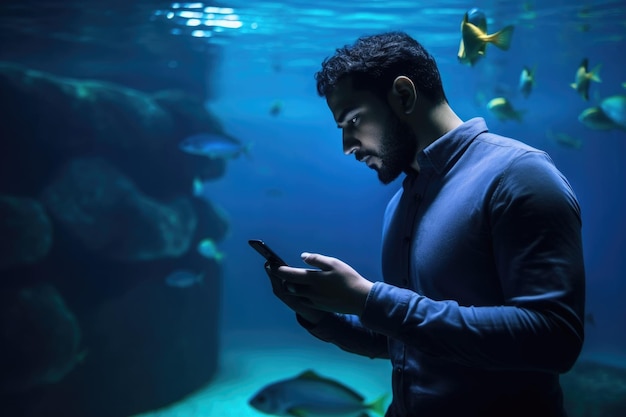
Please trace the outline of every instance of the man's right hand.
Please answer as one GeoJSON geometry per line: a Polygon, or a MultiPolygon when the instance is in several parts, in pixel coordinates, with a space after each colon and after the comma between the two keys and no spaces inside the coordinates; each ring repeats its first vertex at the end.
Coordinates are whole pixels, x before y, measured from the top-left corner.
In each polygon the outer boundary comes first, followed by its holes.
{"type": "Polygon", "coordinates": [[[265,262],[265,270],[271,282],[274,294],[291,309],[307,321],[313,324],[319,323],[324,316],[328,314],[327,312],[315,309],[303,303],[301,297],[293,296],[289,292],[284,286],[283,280],[273,274],[273,268],[277,268],[277,266],[272,266],[269,262],[265,262]]]}

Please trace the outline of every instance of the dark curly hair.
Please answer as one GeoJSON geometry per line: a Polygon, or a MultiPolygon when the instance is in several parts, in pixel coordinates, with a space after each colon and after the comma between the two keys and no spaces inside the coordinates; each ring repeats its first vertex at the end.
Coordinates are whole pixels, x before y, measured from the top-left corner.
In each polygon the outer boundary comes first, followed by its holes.
{"type": "Polygon", "coordinates": [[[396,77],[403,75],[409,77],[415,85],[418,91],[434,103],[447,102],[438,68],[434,59],[419,42],[403,32],[389,32],[375,35],[359,37],[353,45],[348,45],[337,49],[335,55],[326,58],[322,64],[322,69],[315,74],[318,94],[323,97],[327,97],[334,89],[338,81],[345,77],[350,76],[353,81],[353,88],[361,90],[368,90],[385,99],[396,77]]]}

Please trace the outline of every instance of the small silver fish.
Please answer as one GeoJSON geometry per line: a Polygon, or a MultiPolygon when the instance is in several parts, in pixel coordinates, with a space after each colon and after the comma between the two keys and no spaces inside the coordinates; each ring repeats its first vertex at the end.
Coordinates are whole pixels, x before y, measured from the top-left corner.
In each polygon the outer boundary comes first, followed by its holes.
{"type": "Polygon", "coordinates": [[[519,90],[526,99],[531,92],[534,86],[535,80],[535,66],[532,70],[525,66],[522,71],[520,75],[519,86],[519,90]]]}
{"type": "Polygon", "coordinates": [[[239,142],[220,134],[212,133],[200,133],[188,137],[179,143],[179,148],[183,151],[195,155],[204,156],[213,159],[233,159],[238,157],[243,154],[248,154],[250,149],[251,143],[243,144],[239,142]]]}
{"type": "Polygon", "coordinates": [[[549,128],[546,133],[547,138],[553,141],[559,145],[573,149],[580,150],[582,147],[583,143],[581,139],[572,136],[566,133],[562,132],[554,132],[549,128]]]}
{"type": "Polygon", "coordinates": [[[341,417],[352,417],[363,416],[368,410],[383,416],[387,396],[383,395],[372,403],[365,403],[363,397],[355,391],[332,379],[322,377],[309,369],[295,377],[278,381],[264,387],[250,399],[249,404],[254,408],[262,412],[278,416],[301,417],[322,417],[326,416],[341,417]]]}
{"type": "Polygon", "coordinates": [[[199,274],[188,270],[175,270],[166,277],[165,280],[166,285],[171,287],[182,288],[186,288],[202,283],[204,279],[204,273],[199,274]]]}
{"type": "Polygon", "coordinates": [[[198,243],[197,249],[200,254],[206,258],[213,259],[217,261],[221,261],[224,255],[217,247],[216,243],[210,238],[207,238],[198,243]]]}

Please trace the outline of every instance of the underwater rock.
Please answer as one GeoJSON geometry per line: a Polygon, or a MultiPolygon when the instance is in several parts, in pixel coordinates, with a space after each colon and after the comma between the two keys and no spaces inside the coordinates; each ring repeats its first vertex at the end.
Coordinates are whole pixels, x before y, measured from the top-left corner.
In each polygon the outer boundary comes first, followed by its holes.
{"type": "Polygon", "coordinates": [[[577,363],[571,371],[561,377],[561,384],[563,388],[565,407],[570,417],[623,417],[626,413],[626,369],[590,361],[582,361],[577,363]]]}
{"type": "Polygon", "coordinates": [[[182,399],[211,381],[217,369],[219,354],[219,319],[221,286],[219,280],[220,272],[218,264],[204,262],[206,269],[204,283],[187,289],[171,288],[164,283],[168,268],[161,268],[161,278],[146,280],[121,296],[109,300],[82,320],[88,353],[84,361],[60,383],[43,387],[34,398],[14,398],[13,409],[3,408],[0,400],[0,415],[28,417],[54,416],[73,417],[125,417],[164,407],[182,399]]]}
{"type": "Polygon", "coordinates": [[[0,269],[18,265],[35,263],[45,257],[49,252],[52,242],[52,225],[44,209],[36,200],[28,198],[19,198],[0,195],[0,269]]]}
{"type": "Polygon", "coordinates": [[[0,395],[12,394],[26,391],[42,384],[55,383],[63,379],[84,356],[80,349],[81,332],[76,319],[54,287],[46,284],[40,284],[35,286],[13,290],[3,290],[0,294],[0,370],[0,395]]]}
{"type": "Polygon", "coordinates": [[[27,69],[11,63],[0,63],[0,90],[2,98],[0,102],[4,117],[13,125],[21,128],[15,130],[29,136],[34,136],[38,143],[44,144],[53,140],[55,146],[68,150],[83,148],[83,150],[96,145],[127,149],[154,149],[164,145],[174,128],[170,115],[154,102],[149,95],[120,85],[93,80],[84,80],[58,77],[48,73],[27,69]]]}
{"type": "Polygon", "coordinates": [[[24,68],[12,63],[0,62],[0,113],[4,116],[0,129],[0,192],[19,195],[38,194],[46,184],[46,179],[71,158],[93,154],[106,156],[148,193],[160,198],[169,198],[183,190],[190,190],[193,178],[198,177],[206,179],[222,176],[226,161],[200,158],[185,154],[178,149],[178,143],[191,132],[197,129],[221,132],[221,127],[216,117],[210,114],[199,99],[180,93],[167,93],[152,95],[118,85],[99,81],[64,78],[47,73],[24,68]]]}
{"type": "Polygon", "coordinates": [[[114,166],[102,158],[78,158],[70,162],[44,191],[42,195],[42,201],[54,220],[60,224],[80,245],[104,258],[119,261],[140,261],[179,256],[187,251],[196,228],[197,217],[189,201],[181,197],[167,204],[158,202],[146,196],[123,174],[114,166]]]}

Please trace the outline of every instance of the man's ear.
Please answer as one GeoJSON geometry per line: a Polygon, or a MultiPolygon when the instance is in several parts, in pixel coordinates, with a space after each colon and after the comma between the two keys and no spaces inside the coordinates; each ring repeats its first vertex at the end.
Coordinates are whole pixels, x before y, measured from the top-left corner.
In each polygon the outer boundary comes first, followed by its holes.
{"type": "Polygon", "coordinates": [[[393,110],[399,114],[410,114],[413,110],[415,108],[418,96],[414,84],[411,79],[405,76],[398,76],[394,81],[390,92],[388,96],[388,99],[393,110]]]}

